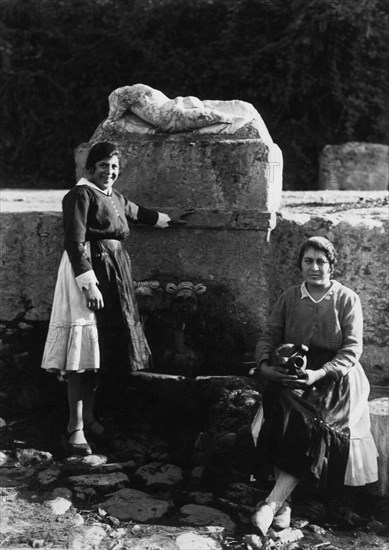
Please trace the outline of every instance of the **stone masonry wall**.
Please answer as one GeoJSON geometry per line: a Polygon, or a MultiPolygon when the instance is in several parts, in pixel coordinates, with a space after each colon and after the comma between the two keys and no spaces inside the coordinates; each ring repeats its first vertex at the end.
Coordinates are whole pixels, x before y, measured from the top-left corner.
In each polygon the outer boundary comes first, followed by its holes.
{"type": "MultiPolygon", "coordinates": [[[[359,198],[344,202],[348,192],[340,192],[332,203],[328,200],[320,203],[320,193],[310,195],[284,193],[284,202],[268,246],[263,232],[254,229],[242,230],[209,229],[214,245],[209,249],[198,226],[163,230],[135,227],[126,245],[131,255],[136,280],[156,278],[163,273],[163,281],[191,280],[196,283],[202,282],[210,288],[202,297],[202,307],[213,313],[208,319],[219,319],[242,340],[244,349],[250,351],[266,320],[267,313],[277,296],[289,285],[301,281],[295,263],[296,252],[302,240],[314,234],[320,234],[332,239],[339,252],[339,261],[336,278],[356,291],[361,297],[364,312],[365,330],[365,348],[362,361],[370,381],[376,385],[389,385],[387,358],[389,354],[388,338],[389,326],[387,260],[388,225],[387,204],[381,199],[381,205],[370,204],[366,194],[359,193],[359,198]]],[[[0,221],[2,240],[1,246],[0,287],[2,308],[1,321],[13,319],[23,311],[27,311],[25,318],[40,321],[48,321],[52,301],[57,270],[62,250],[62,229],[60,207],[63,191],[56,194],[51,204],[36,204],[37,192],[20,190],[18,196],[7,209],[6,191],[3,192],[3,205],[0,221]],[[49,211],[36,211],[40,207],[49,211]]]]}

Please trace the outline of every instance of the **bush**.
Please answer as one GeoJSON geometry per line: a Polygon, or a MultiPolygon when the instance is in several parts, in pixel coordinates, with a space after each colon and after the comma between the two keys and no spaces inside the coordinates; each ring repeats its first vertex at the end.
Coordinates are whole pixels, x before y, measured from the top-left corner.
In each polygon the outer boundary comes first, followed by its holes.
{"type": "Polygon", "coordinates": [[[317,182],[318,156],[324,145],[355,141],[388,143],[389,125],[387,102],[389,54],[388,49],[388,4],[381,0],[228,0],[31,0],[0,0],[3,37],[0,42],[3,95],[0,110],[2,132],[1,167],[8,185],[36,187],[71,187],[74,182],[73,151],[78,144],[89,139],[95,128],[108,114],[108,94],[119,86],[141,82],[159,89],[169,96],[195,95],[202,99],[241,99],[252,103],[262,115],[275,142],[280,145],[285,158],[284,187],[288,189],[315,189],[317,182]]]}

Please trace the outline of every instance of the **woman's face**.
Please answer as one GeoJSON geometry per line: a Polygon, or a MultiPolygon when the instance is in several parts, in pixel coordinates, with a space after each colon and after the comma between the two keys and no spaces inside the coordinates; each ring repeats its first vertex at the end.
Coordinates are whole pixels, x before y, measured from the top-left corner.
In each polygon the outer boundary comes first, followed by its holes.
{"type": "Polygon", "coordinates": [[[110,189],[117,178],[119,174],[119,160],[117,155],[113,155],[112,157],[108,157],[103,159],[99,161],[95,164],[93,172],[91,171],[89,176],[89,180],[103,190],[110,189]]]}
{"type": "Polygon", "coordinates": [[[305,252],[302,261],[302,273],[304,281],[306,281],[307,285],[314,287],[328,287],[330,284],[330,277],[332,270],[326,255],[323,251],[309,248],[305,252]]]}

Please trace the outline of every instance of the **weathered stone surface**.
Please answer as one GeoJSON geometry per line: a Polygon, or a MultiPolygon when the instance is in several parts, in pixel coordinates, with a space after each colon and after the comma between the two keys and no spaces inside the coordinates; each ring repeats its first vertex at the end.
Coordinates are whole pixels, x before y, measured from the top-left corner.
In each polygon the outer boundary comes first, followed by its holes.
{"type": "Polygon", "coordinates": [[[16,452],[16,456],[19,463],[23,466],[28,466],[41,465],[50,463],[53,459],[52,455],[48,452],[35,449],[18,449],[16,452]]]}
{"type": "MultiPolygon", "coordinates": [[[[281,198],[282,180],[282,154],[276,145],[265,145],[260,139],[250,139],[238,140],[214,138],[189,139],[184,137],[165,138],[156,136],[148,139],[122,137],[118,143],[122,150],[125,166],[115,185],[124,195],[131,196],[131,200],[147,205],[154,205],[162,209],[189,206],[211,212],[216,209],[223,211],[238,211],[269,212],[278,210],[281,198]]],[[[83,168],[90,144],[81,144],[76,153],[77,179],[84,173],[83,168]]]]}
{"type": "Polygon", "coordinates": [[[389,145],[354,142],[350,142],[340,145],[327,145],[323,150],[320,157],[319,180],[319,189],[346,190],[383,190],[388,189],[389,181],[389,145]]]}
{"type": "Polygon", "coordinates": [[[387,496],[389,493],[389,397],[383,397],[369,401],[372,434],[376,444],[378,452],[378,481],[371,486],[371,490],[376,494],[383,496],[387,496]]]}
{"type": "Polygon", "coordinates": [[[171,464],[163,464],[156,462],[147,464],[139,468],[134,474],[145,482],[146,486],[159,485],[165,485],[170,486],[175,485],[183,480],[183,473],[182,468],[171,464]]]}
{"type": "MultiPolygon", "coordinates": [[[[64,469],[74,471],[87,471],[95,469],[102,466],[106,464],[108,458],[104,455],[98,454],[94,454],[87,456],[72,456],[68,457],[63,461],[63,465],[64,469]]],[[[115,470],[120,469],[119,467],[115,470]]]]}
{"type": "MultiPolygon", "coordinates": [[[[267,315],[268,311],[281,291],[301,280],[295,264],[296,253],[303,239],[314,234],[321,234],[332,239],[339,253],[339,261],[335,277],[361,295],[364,314],[364,352],[361,361],[372,384],[389,385],[389,380],[386,367],[388,354],[389,326],[386,298],[388,292],[386,251],[389,228],[386,192],[349,191],[337,192],[324,191],[320,192],[288,192],[283,195],[282,216],[278,218],[277,227],[272,233],[270,250],[263,241],[261,232],[211,230],[212,245],[196,230],[190,230],[190,220],[184,229],[159,231],[136,227],[126,244],[132,258],[135,280],[147,280],[160,273],[162,284],[174,280],[178,273],[183,278],[207,284],[207,292],[203,295],[206,327],[218,319],[224,335],[226,325],[231,336],[235,337],[247,347],[254,346],[267,315]]],[[[38,321],[48,321],[59,260],[62,253],[62,222],[60,212],[61,199],[66,191],[28,191],[27,190],[2,190],[2,212],[0,217],[2,260],[0,268],[0,293],[3,319],[11,319],[26,309],[26,304],[33,306],[25,316],[38,321]]],[[[218,366],[213,373],[223,366],[220,358],[227,347],[221,338],[210,361],[218,366]]],[[[231,363],[237,363],[229,353],[231,363]]]]}
{"type": "Polygon", "coordinates": [[[193,504],[188,504],[181,507],[180,512],[181,515],[180,522],[185,524],[197,526],[214,525],[223,527],[227,531],[232,531],[236,528],[235,524],[227,514],[221,511],[211,507],[193,504]]]}
{"type": "Polygon", "coordinates": [[[61,469],[56,466],[42,471],[38,473],[37,477],[37,481],[42,485],[47,485],[55,481],[61,474],[61,469]]]}
{"type": "Polygon", "coordinates": [[[92,487],[105,490],[111,490],[120,484],[129,482],[127,475],[121,472],[116,473],[102,474],[90,474],[70,476],[68,479],[73,485],[92,487]]]}
{"type": "Polygon", "coordinates": [[[121,520],[130,520],[143,522],[162,517],[169,509],[171,505],[168,501],[152,498],[146,493],[134,489],[126,488],[118,491],[110,495],[108,499],[104,502],[100,503],[99,507],[107,512],[108,514],[121,520]]]}
{"type": "Polygon", "coordinates": [[[188,532],[178,536],[175,542],[178,550],[221,550],[221,546],[218,542],[211,538],[202,536],[195,533],[188,532]]]}

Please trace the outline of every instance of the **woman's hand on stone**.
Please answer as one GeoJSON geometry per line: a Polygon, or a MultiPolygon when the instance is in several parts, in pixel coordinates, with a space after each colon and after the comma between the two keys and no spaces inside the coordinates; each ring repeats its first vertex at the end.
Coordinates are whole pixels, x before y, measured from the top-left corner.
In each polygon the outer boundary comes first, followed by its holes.
{"type": "Polygon", "coordinates": [[[84,293],[86,298],[87,306],[89,309],[94,310],[103,309],[104,305],[103,297],[99,289],[95,283],[90,283],[87,289],[84,289],[84,293]]]}
{"type": "Polygon", "coordinates": [[[184,218],[194,213],[194,208],[190,207],[187,207],[183,208],[176,208],[170,212],[170,215],[169,226],[176,225],[185,225],[187,222],[184,218]]]}

